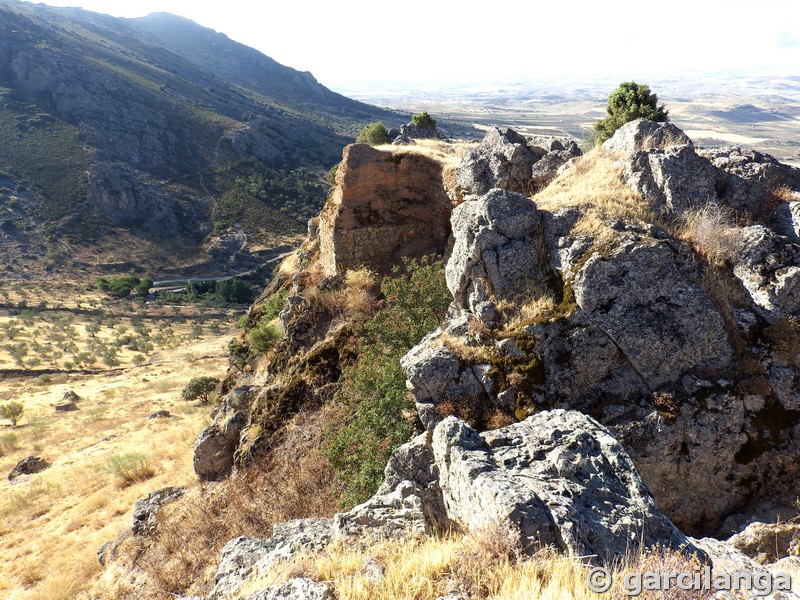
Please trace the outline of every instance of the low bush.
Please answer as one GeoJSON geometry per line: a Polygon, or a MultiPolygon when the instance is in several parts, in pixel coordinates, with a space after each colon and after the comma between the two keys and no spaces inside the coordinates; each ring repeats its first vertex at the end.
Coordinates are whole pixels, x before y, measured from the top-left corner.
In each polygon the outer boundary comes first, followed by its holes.
{"type": "Polygon", "coordinates": [[[353,506],[369,498],[381,483],[384,467],[392,451],[415,434],[413,405],[406,395],[405,377],[399,359],[425,335],[439,324],[451,299],[445,283],[443,262],[430,256],[419,261],[407,261],[402,269],[398,268],[380,284],[383,299],[379,300],[377,312],[362,325],[357,335],[357,344],[361,350],[356,363],[344,369],[340,379],[341,387],[335,399],[352,418],[329,432],[325,452],[344,486],[343,507],[353,506]]]}
{"type": "Polygon", "coordinates": [[[121,486],[125,487],[137,482],[144,481],[154,476],[155,470],[150,463],[149,457],[141,453],[135,452],[130,453],[120,454],[111,456],[105,464],[103,470],[116,478],[121,486]]]}
{"type": "Polygon", "coordinates": [[[366,143],[374,146],[379,145],[386,144],[390,142],[388,131],[383,123],[379,122],[375,122],[369,124],[359,131],[357,138],[357,143],[366,143]]]}
{"type": "Polygon", "coordinates": [[[255,327],[248,331],[247,336],[250,351],[249,352],[251,359],[266,353],[282,335],[281,327],[270,319],[262,318],[255,327]]]}

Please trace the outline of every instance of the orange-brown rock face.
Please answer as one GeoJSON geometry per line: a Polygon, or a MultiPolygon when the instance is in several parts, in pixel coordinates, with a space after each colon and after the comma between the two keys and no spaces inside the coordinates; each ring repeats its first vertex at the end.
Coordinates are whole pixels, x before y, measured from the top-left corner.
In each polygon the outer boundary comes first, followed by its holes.
{"type": "Polygon", "coordinates": [[[318,227],[322,265],[329,274],[341,273],[353,267],[366,266],[378,272],[386,272],[403,257],[419,257],[427,254],[444,252],[450,232],[450,215],[453,205],[445,192],[442,180],[442,164],[422,154],[383,152],[361,143],[345,148],[334,187],[320,215],[318,227]]]}

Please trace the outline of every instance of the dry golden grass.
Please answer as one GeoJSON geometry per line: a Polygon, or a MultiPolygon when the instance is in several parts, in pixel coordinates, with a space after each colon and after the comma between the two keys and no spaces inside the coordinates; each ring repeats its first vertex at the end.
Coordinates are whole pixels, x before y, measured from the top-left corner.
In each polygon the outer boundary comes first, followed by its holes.
{"type": "Polygon", "coordinates": [[[682,215],[677,235],[679,239],[687,242],[712,265],[721,266],[737,257],[741,250],[741,243],[732,211],[715,203],[710,202],[703,207],[688,211],[682,215]]]}
{"type": "Polygon", "coordinates": [[[324,431],[330,422],[343,418],[335,409],[326,407],[309,413],[299,414],[269,441],[270,453],[258,459],[252,468],[236,474],[228,481],[203,492],[195,490],[180,502],[166,507],[159,515],[159,526],[155,535],[146,539],[128,540],[120,550],[120,556],[102,576],[91,592],[90,599],[138,600],[142,598],[173,598],[177,595],[206,593],[213,585],[220,552],[225,543],[238,536],[269,537],[274,523],[302,517],[332,515],[338,505],[341,489],[330,466],[321,453],[324,431]]]}
{"type": "Polygon", "coordinates": [[[616,236],[614,232],[605,221],[623,220],[632,225],[656,224],[660,222],[658,216],[644,199],[625,184],[621,165],[614,163],[613,158],[605,154],[598,149],[594,149],[576,161],[576,165],[558,177],[534,197],[537,207],[552,212],[565,207],[581,208],[581,215],[573,231],[580,235],[591,235],[600,241],[616,236]]]}
{"type": "Polygon", "coordinates": [[[100,545],[117,537],[122,530],[130,527],[132,504],[151,491],[170,485],[196,486],[191,461],[191,448],[200,430],[209,422],[207,407],[186,403],[179,393],[188,380],[199,372],[222,377],[226,368],[225,334],[184,343],[179,347],[153,354],[148,364],[94,376],[58,375],[47,384],[28,378],[0,380],[0,398],[24,398],[26,419],[13,432],[17,439],[0,459],[0,473],[8,473],[23,456],[39,455],[52,464],[46,471],[14,482],[0,481],[0,597],[12,599],[73,599],[101,572],[95,552],[100,545]],[[147,455],[148,479],[136,482],[144,472],[137,473],[128,486],[120,487],[115,476],[103,471],[110,458],[131,453],[147,455]],[[74,390],[81,398],[77,412],[54,413],[52,406],[68,390],[74,390]],[[151,420],[147,416],[159,409],[169,410],[175,418],[151,420]]]}
{"type": "MultiPolygon", "coordinates": [[[[526,558],[500,526],[490,526],[484,531],[466,535],[451,534],[440,537],[418,538],[363,544],[343,542],[335,543],[317,555],[302,555],[265,573],[255,574],[239,591],[242,597],[295,577],[307,577],[330,584],[339,600],[430,600],[451,593],[475,599],[510,600],[593,600],[628,597],[624,587],[624,574],[643,571],[692,572],[699,564],[677,554],[656,552],[631,558],[612,570],[614,584],[608,593],[601,595],[591,592],[588,585],[589,568],[578,560],[545,549],[526,558]],[[363,565],[378,562],[383,568],[383,578],[372,578],[363,565]]],[[[711,596],[674,589],[669,595],[644,591],[640,599],[701,600],[711,596]]]]}
{"type": "Polygon", "coordinates": [[[389,144],[375,147],[382,151],[391,152],[394,154],[420,154],[431,158],[442,164],[445,167],[451,166],[452,168],[459,165],[467,151],[478,146],[478,143],[461,141],[446,142],[441,140],[425,139],[417,139],[413,145],[403,146],[396,146],[389,144]]]}
{"type": "Polygon", "coordinates": [[[439,338],[441,345],[447,348],[451,351],[460,359],[465,362],[475,364],[490,363],[497,358],[497,349],[492,345],[478,344],[472,345],[468,344],[462,337],[452,335],[447,332],[442,332],[439,338]]]}

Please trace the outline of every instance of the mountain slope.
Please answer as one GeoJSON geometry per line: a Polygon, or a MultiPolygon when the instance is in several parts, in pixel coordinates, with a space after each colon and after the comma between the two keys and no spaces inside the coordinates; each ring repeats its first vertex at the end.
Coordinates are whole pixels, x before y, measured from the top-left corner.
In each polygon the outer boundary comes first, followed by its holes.
{"type": "Polygon", "coordinates": [[[138,247],[154,269],[178,257],[191,260],[208,234],[240,229],[252,243],[274,240],[276,236],[298,232],[320,207],[326,190],[321,174],[339,160],[341,149],[360,125],[369,120],[400,121],[394,114],[341,97],[315,81],[311,75],[285,67],[256,51],[180,17],[158,14],[140,19],[118,19],[77,9],[59,9],[8,0],[0,0],[0,147],[0,223],[3,227],[0,247],[18,272],[44,263],[59,269],[67,247],[72,257],[84,247],[103,247],[104,241],[138,247]],[[43,249],[30,259],[32,245],[43,249]]]}

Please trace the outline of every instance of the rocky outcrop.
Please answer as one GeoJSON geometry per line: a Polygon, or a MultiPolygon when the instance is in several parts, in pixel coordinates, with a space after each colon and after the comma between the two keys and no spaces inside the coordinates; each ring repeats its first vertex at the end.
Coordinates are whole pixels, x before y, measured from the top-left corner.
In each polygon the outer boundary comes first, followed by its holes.
{"type": "Polygon", "coordinates": [[[266,589],[254,593],[246,600],[335,600],[335,597],[331,589],[327,584],[316,582],[306,578],[292,578],[280,584],[273,585],[266,589]]]}
{"type": "Polygon", "coordinates": [[[468,310],[484,323],[490,324],[495,316],[496,301],[521,298],[529,285],[536,277],[537,266],[548,263],[536,243],[536,238],[541,236],[541,218],[534,203],[520,194],[499,189],[494,189],[480,197],[472,197],[453,210],[452,219],[454,246],[446,268],[447,283],[457,307],[468,310]]]}
{"type": "Polygon", "coordinates": [[[139,500],[134,504],[132,531],[134,536],[143,536],[152,534],[156,530],[157,522],[157,516],[159,512],[165,505],[175,501],[182,497],[186,492],[186,487],[168,487],[150,493],[146,497],[139,500]]]}
{"type": "Polygon", "coordinates": [[[800,556],[800,523],[789,521],[779,522],[767,523],[755,522],[750,524],[742,531],[734,535],[728,540],[728,544],[732,546],[761,565],[767,565],[775,562],[782,558],[790,556],[796,557],[800,556]]]}
{"type": "MultiPolygon", "coordinates": [[[[750,600],[761,598],[769,600],[799,600],[800,596],[791,590],[791,571],[780,569],[773,571],[760,565],[730,544],[711,538],[696,539],[690,538],[692,543],[706,553],[713,564],[713,570],[709,575],[712,582],[713,578],[726,576],[737,578],[729,581],[738,581],[738,589],[737,596],[733,596],[730,592],[720,591],[715,597],[726,599],[738,597],[750,600]],[[773,577],[767,577],[771,572],[773,577]],[[750,585],[746,584],[749,578],[750,585]]],[[[720,586],[714,586],[722,589],[737,590],[732,584],[727,584],[723,577],[720,586]]]]}
{"type": "Polygon", "coordinates": [[[274,525],[272,538],[262,540],[240,537],[236,538],[227,543],[221,552],[220,563],[215,576],[215,585],[207,600],[220,600],[231,597],[251,574],[267,571],[282,561],[287,560],[301,551],[319,551],[329,544],[332,538],[331,519],[302,519],[274,525]]]}
{"type": "Polygon", "coordinates": [[[48,468],[50,465],[46,460],[39,457],[28,456],[17,463],[8,476],[8,480],[11,481],[23,475],[29,475],[38,473],[48,468]]]}
{"type": "Polygon", "coordinates": [[[769,221],[776,202],[770,197],[782,190],[800,190],[800,169],[782,164],[770,155],[750,149],[743,149],[739,147],[725,147],[702,151],[701,155],[724,174],[720,192],[721,199],[739,211],[743,210],[769,221]]]}
{"type": "Polygon", "coordinates": [[[534,163],[540,158],[528,146],[525,138],[511,129],[492,128],[487,133],[478,148],[467,153],[456,173],[458,184],[469,194],[483,195],[493,188],[500,188],[527,195],[531,190],[531,173],[534,163]]]}
{"type": "Polygon", "coordinates": [[[576,302],[591,322],[610,338],[651,390],[674,381],[683,373],[694,368],[724,368],[731,362],[732,354],[724,321],[705,291],[682,272],[681,258],[667,242],[641,236],[625,236],[607,257],[594,252],[576,274],[573,285],[576,302]],[[677,301],[681,309],[674,309],[677,301]]]}
{"type": "Polygon", "coordinates": [[[761,225],[755,225],[739,230],[741,251],[733,270],[734,275],[740,280],[750,296],[756,309],[763,318],[771,323],[800,314],[800,244],[792,243],[786,238],[761,225]]]}
{"type": "Polygon", "coordinates": [[[602,147],[605,152],[622,155],[621,159],[626,181],[631,188],[640,193],[660,212],[678,215],[693,207],[701,207],[716,197],[718,171],[708,161],[697,154],[690,139],[680,129],[669,123],[659,123],[643,120],[637,120],[628,123],[619,128],[613,137],[605,142],[602,147]]]}
{"type": "Polygon", "coordinates": [[[403,257],[414,258],[433,253],[442,253],[450,233],[450,214],[454,204],[444,191],[441,163],[421,154],[382,152],[362,143],[345,147],[342,161],[336,175],[336,184],[319,217],[318,230],[321,264],[330,275],[364,265],[379,272],[386,272],[403,257]]]}
{"type": "Polygon", "coordinates": [[[249,404],[252,387],[242,386],[233,390],[226,396],[221,404],[212,424],[201,433],[196,442],[194,448],[193,466],[196,474],[201,480],[212,481],[217,480],[229,474],[234,464],[234,456],[239,444],[240,436],[246,425],[249,417],[249,404]]]}
{"type": "Polygon", "coordinates": [[[528,551],[551,544],[575,556],[596,556],[600,563],[606,564],[638,548],[663,547],[693,553],[702,558],[677,528],[661,513],[625,451],[609,432],[592,419],[578,412],[557,410],[540,413],[514,425],[480,434],[454,417],[449,417],[437,426],[433,436],[433,451],[440,474],[440,482],[449,518],[464,527],[474,529],[489,526],[497,519],[510,521],[519,532],[522,547],[528,551]]]}
{"type": "Polygon", "coordinates": [[[738,213],[745,213],[754,219],[776,227],[782,227],[775,215],[776,193],[800,189],[800,170],[780,163],[769,155],[736,147],[728,147],[697,152],[688,136],[672,124],[638,120],[627,123],[619,128],[613,137],[603,144],[603,151],[619,158],[623,166],[626,180],[630,187],[641,194],[660,212],[672,215],[679,215],[694,207],[701,207],[710,202],[717,202],[731,207],[738,213]]]}
{"type": "Polygon", "coordinates": [[[407,377],[407,386],[415,401],[417,410],[421,421],[428,431],[432,431],[442,418],[437,409],[438,405],[448,400],[457,402],[466,398],[477,400],[481,404],[491,404],[491,398],[481,381],[481,377],[472,366],[463,364],[453,351],[442,346],[440,339],[441,331],[434,331],[425,338],[402,358],[401,362],[407,377]]]}

